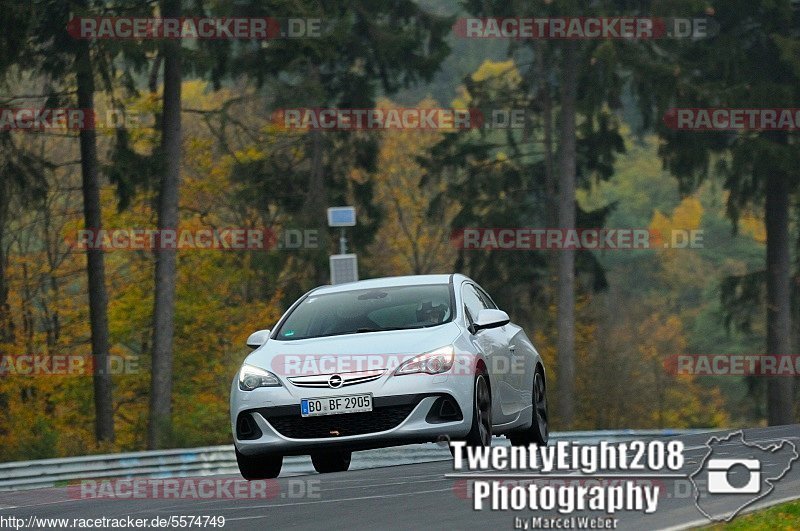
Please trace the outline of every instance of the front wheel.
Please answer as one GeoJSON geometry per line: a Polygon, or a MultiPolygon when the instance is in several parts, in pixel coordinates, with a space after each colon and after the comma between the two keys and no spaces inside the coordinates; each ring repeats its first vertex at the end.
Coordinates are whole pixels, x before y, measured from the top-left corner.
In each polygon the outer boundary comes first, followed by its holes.
{"type": "MultiPolygon", "coordinates": [[[[473,411],[471,428],[465,439],[466,445],[472,447],[491,447],[492,429],[491,412],[492,408],[491,395],[488,383],[487,374],[480,372],[475,376],[475,381],[473,397],[473,411]]],[[[450,452],[455,452],[451,445],[450,452]]]]}
{"type": "Polygon", "coordinates": [[[352,452],[348,451],[334,451],[332,452],[323,452],[311,454],[312,463],[316,471],[320,473],[342,472],[348,470],[351,462],[352,452]]]}
{"type": "Polygon", "coordinates": [[[513,445],[526,445],[534,443],[540,446],[546,446],[549,438],[548,411],[546,392],[546,386],[544,376],[541,370],[537,370],[534,376],[532,395],[532,423],[530,427],[522,431],[509,433],[509,439],[513,445]]]}
{"type": "Polygon", "coordinates": [[[236,449],[235,451],[237,462],[240,472],[244,479],[249,480],[257,480],[274,478],[278,477],[282,467],[283,456],[271,454],[263,455],[247,456],[242,454],[236,449]]]}

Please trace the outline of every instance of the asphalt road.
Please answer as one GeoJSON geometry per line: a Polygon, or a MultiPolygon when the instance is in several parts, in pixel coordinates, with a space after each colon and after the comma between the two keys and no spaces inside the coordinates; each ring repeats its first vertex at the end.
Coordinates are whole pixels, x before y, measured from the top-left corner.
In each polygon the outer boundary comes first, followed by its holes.
{"type": "MultiPolygon", "coordinates": [[[[119,499],[82,494],[78,486],[0,493],[0,529],[11,527],[9,517],[22,518],[20,528],[44,528],[48,523],[30,518],[68,518],[67,528],[75,528],[71,519],[124,518],[142,518],[150,524],[155,517],[190,516],[225,517],[225,529],[513,529],[516,523],[530,522],[532,517],[561,517],[556,511],[474,511],[471,480],[445,476],[454,473],[451,460],[390,466],[323,475],[311,474],[292,475],[267,482],[266,489],[240,497],[221,495],[210,499],[173,499],[155,498],[119,499]]],[[[617,529],[678,529],[704,525],[708,522],[696,505],[692,485],[687,478],[653,479],[661,489],[657,511],[649,516],[640,511],[614,513],[617,529]]],[[[771,492],[742,511],[746,512],[800,496],[800,461],[796,461],[771,492]]],[[[770,445],[787,439],[800,450],[800,425],[743,430],[747,444],[770,445]]],[[[709,451],[706,444],[711,434],[694,434],[679,437],[685,444],[686,463],[679,473],[687,476],[699,468],[709,451]]],[[[703,499],[703,509],[714,514],[723,514],[742,505],[743,495],[716,494],[703,499]]],[[[762,477],[777,476],[786,464],[786,452],[768,451],[760,452],[762,477]]],[[[746,457],[751,451],[734,440],[719,444],[714,457],[746,457]]],[[[239,478],[232,476],[216,476],[202,479],[222,482],[239,478]]],[[[193,521],[194,530],[202,526],[193,521]]],[[[596,517],[600,513],[584,513],[596,517]]],[[[720,437],[729,432],[718,432],[720,437]]]]}

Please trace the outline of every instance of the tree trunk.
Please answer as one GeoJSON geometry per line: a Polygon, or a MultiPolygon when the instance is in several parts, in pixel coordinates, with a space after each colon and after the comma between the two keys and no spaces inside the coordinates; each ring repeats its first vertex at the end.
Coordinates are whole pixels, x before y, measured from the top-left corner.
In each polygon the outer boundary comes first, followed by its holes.
{"type": "MultiPolygon", "coordinates": [[[[767,355],[791,355],[791,300],[790,269],[789,210],[789,186],[785,174],[770,173],[767,179],[766,188],[765,220],[767,235],[767,355]]],[[[793,423],[793,380],[785,375],[768,378],[767,403],[769,425],[784,425],[793,423]]]]}
{"type": "MultiPolygon", "coordinates": [[[[175,296],[176,284],[176,249],[157,244],[155,251],[155,291],[154,302],[151,388],[147,445],[151,449],[159,448],[168,443],[171,435],[171,409],[175,296]]],[[[158,209],[158,230],[176,230],[178,226],[178,200],[182,138],[181,133],[181,46],[178,40],[167,40],[163,45],[164,78],[161,155],[164,162],[160,185],[158,209]]],[[[163,0],[162,5],[162,16],[172,18],[181,16],[180,0],[163,0]]]]}
{"type": "MultiPolygon", "coordinates": [[[[304,213],[307,218],[307,227],[316,225],[319,234],[325,234],[327,230],[326,204],[327,200],[324,177],[324,150],[322,134],[319,130],[310,132],[312,157],[307,194],[305,200],[304,213]]],[[[315,269],[315,280],[317,285],[325,284],[330,282],[330,275],[327,267],[323,267],[327,264],[327,253],[325,249],[320,249],[320,263],[324,265],[315,269]]]]}
{"type": "Polygon", "coordinates": [[[5,189],[4,176],[0,176],[0,343],[11,343],[13,340],[13,328],[8,298],[9,292],[6,279],[6,260],[4,242],[5,229],[7,220],[8,197],[8,193],[5,189]]]}
{"type": "MultiPolygon", "coordinates": [[[[11,309],[8,301],[9,291],[6,279],[6,261],[5,248],[3,247],[5,220],[5,216],[0,213],[0,343],[13,343],[14,339],[14,325],[11,313],[11,309]]],[[[0,198],[3,202],[6,198],[0,198]]]]}
{"type": "MultiPolygon", "coordinates": [[[[558,250],[557,325],[557,373],[558,411],[561,423],[564,428],[570,427],[574,420],[575,368],[575,250],[558,250]]],[[[577,76],[577,54],[574,42],[565,42],[563,50],[561,95],[561,118],[560,139],[558,223],[561,229],[574,229],[576,222],[575,192],[576,184],[576,108],[577,76]]]]}
{"type": "MultiPolygon", "coordinates": [[[[553,134],[554,130],[553,117],[553,100],[550,81],[553,65],[548,56],[550,48],[548,44],[539,40],[536,45],[533,83],[539,83],[537,99],[541,105],[541,112],[543,120],[543,139],[545,182],[545,226],[552,229],[558,225],[558,189],[553,147],[553,134]]],[[[546,251],[546,275],[545,284],[548,288],[542,291],[545,302],[545,307],[548,308],[555,304],[556,292],[552,288],[558,277],[558,258],[557,251],[546,251]]]]}
{"type": "Polygon", "coordinates": [[[536,59],[534,71],[540,85],[538,89],[539,93],[538,97],[542,106],[541,111],[543,118],[543,135],[546,203],[545,208],[545,220],[548,228],[555,227],[557,222],[557,186],[554,168],[553,155],[553,104],[549,79],[552,66],[546,57],[547,45],[540,41],[536,47],[536,59]]]}
{"type": "MultiPolygon", "coordinates": [[[[109,338],[103,250],[98,249],[86,249],[91,340],[94,369],[93,377],[95,409],[95,433],[98,441],[113,441],[115,436],[114,430],[112,384],[109,361],[109,338]]],[[[81,161],[83,205],[85,227],[90,230],[101,229],[101,211],[96,143],[96,136],[93,128],[88,127],[81,130],[79,134],[81,161]]],[[[78,107],[89,113],[94,112],[94,82],[89,43],[85,40],[77,43],[76,59],[77,91],[78,107]]]]}

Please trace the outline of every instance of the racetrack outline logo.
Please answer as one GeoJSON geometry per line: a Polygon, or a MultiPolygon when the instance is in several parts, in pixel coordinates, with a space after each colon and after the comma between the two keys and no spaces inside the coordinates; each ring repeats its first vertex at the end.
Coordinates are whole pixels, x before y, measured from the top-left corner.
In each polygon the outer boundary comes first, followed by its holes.
{"type": "MultiPolygon", "coordinates": [[[[767,496],[774,490],[775,484],[783,478],[791,469],[792,465],[800,456],[794,443],[787,439],[781,439],[776,443],[763,446],[745,441],[742,429],[721,437],[712,436],[705,444],[709,451],[702,460],[697,470],[688,477],[695,490],[694,502],[697,508],[705,517],[712,521],[729,522],[746,507],[767,496]],[[705,470],[709,473],[709,478],[713,474],[720,474],[719,468],[710,466],[714,463],[727,465],[744,464],[751,472],[751,480],[753,473],[765,476],[764,482],[769,488],[752,489],[752,481],[749,482],[747,488],[732,488],[713,491],[709,483],[708,494],[728,492],[745,494],[752,493],[756,495],[725,516],[714,516],[705,511],[700,502],[701,491],[694,478],[705,470]],[[786,445],[791,448],[792,456],[777,476],[764,474],[761,470],[761,461],[757,460],[758,466],[753,468],[753,460],[743,459],[717,459],[712,457],[716,446],[722,443],[729,442],[736,437],[743,446],[767,452],[774,453],[780,450],[786,445]]],[[[716,478],[720,481],[725,482],[726,478],[716,478]]]]}

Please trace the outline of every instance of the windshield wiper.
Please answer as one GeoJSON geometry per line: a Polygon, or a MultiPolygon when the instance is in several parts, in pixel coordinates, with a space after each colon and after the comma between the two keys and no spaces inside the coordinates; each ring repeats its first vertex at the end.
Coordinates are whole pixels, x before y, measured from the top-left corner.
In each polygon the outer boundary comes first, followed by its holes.
{"type": "Polygon", "coordinates": [[[404,327],[396,327],[380,328],[364,327],[353,330],[332,332],[323,334],[305,337],[299,337],[295,336],[291,337],[282,337],[281,340],[290,340],[313,339],[346,335],[375,332],[405,330],[427,328],[433,326],[438,326],[443,322],[438,324],[430,325],[420,325],[404,327]]]}
{"type": "Polygon", "coordinates": [[[354,332],[349,333],[364,333],[384,331],[389,331],[404,330],[413,329],[424,328],[424,326],[409,326],[407,327],[397,327],[379,328],[363,327],[359,328],[354,332]]]}

